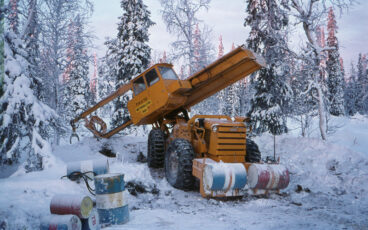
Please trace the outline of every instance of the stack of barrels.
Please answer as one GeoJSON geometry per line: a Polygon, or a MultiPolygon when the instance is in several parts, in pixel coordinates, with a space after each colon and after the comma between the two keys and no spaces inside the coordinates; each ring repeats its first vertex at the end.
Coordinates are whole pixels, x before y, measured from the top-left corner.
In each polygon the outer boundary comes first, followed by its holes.
{"type": "Polygon", "coordinates": [[[96,230],[100,229],[99,217],[97,213],[93,208],[93,203],[92,199],[88,196],[78,195],[55,195],[52,199],[50,205],[50,209],[51,215],[44,218],[41,223],[41,230],[57,229],[74,230],[96,230]]]}
{"type": "Polygon", "coordinates": [[[97,230],[105,226],[123,224],[129,220],[129,208],[124,193],[125,189],[124,174],[108,174],[109,168],[108,162],[104,163],[95,161],[68,162],[67,169],[67,176],[82,174],[88,174],[88,178],[94,178],[96,198],[95,205],[98,210],[94,209],[94,203],[89,196],[79,195],[56,195],[51,199],[50,208],[51,215],[47,216],[42,219],[40,229],[43,230],[59,229],[66,230],[97,230]]]}

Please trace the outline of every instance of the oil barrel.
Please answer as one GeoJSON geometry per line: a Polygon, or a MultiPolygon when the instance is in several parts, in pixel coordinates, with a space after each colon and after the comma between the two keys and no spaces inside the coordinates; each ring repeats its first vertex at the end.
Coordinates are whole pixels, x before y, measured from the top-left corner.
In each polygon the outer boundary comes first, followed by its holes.
{"type": "Polygon", "coordinates": [[[79,217],[80,218],[88,218],[93,208],[93,202],[91,198],[87,196],[81,195],[70,195],[58,194],[53,197],[50,203],[50,212],[53,214],[58,214],[62,215],[67,214],[73,214],[79,217]]]}
{"type": "Polygon", "coordinates": [[[77,216],[73,215],[49,215],[41,219],[40,230],[81,230],[81,222],[79,218],[77,216]]]}
{"type": "Polygon", "coordinates": [[[212,163],[206,165],[204,169],[203,180],[205,190],[214,191],[218,190],[222,190],[243,189],[247,182],[247,175],[246,170],[244,165],[240,163],[212,163]]]}
{"type": "Polygon", "coordinates": [[[124,174],[113,173],[109,174],[105,174],[99,175],[94,178],[95,185],[96,201],[96,206],[97,210],[100,220],[101,226],[112,225],[117,225],[126,223],[129,219],[129,210],[126,198],[124,194],[125,188],[124,178],[124,174]]]}
{"type": "Polygon", "coordinates": [[[284,166],[279,164],[253,164],[249,166],[248,173],[248,184],[251,189],[257,189],[274,190],[283,189],[288,186],[290,180],[289,173],[288,169],[284,166]]]}
{"type": "Polygon", "coordinates": [[[67,176],[68,176],[74,172],[79,172],[84,173],[89,172],[91,173],[87,174],[93,178],[93,173],[96,175],[105,174],[109,172],[109,165],[107,160],[86,160],[88,161],[83,161],[69,162],[67,165],[67,176]]]}
{"type": "Polygon", "coordinates": [[[100,224],[99,216],[96,209],[93,209],[91,212],[90,216],[86,219],[81,219],[82,225],[82,230],[99,230],[101,229],[100,224]]]}

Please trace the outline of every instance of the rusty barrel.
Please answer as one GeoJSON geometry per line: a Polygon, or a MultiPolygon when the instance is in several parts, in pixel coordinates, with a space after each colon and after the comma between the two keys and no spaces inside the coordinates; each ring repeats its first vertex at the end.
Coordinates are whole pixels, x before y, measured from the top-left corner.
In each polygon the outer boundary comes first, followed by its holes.
{"type": "Polygon", "coordinates": [[[251,164],[248,169],[248,184],[251,189],[277,190],[286,188],[288,186],[290,179],[288,170],[285,166],[277,164],[251,164]]]}
{"type": "Polygon", "coordinates": [[[41,219],[41,221],[40,230],[81,230],[81,222],[79,218],[77,216],[73,215],[49,215],[41,219]]]}
{"type": "Polygon", "coordinates": [[[88,161],[83,161],[69,162],[67,165],[67,174],[68,176],[74,172],[78,172],[85,173],[90,172],[88,175],[93,177],[93,173],[96,175],[105,174],[109,172],[109,165],[107,160],[86,160],[88,161]]]}
{"type": "Polygon", "coordinates": [[[82,225],[82,230],[100,230],[100,223],[99,216],[96,210],[94,208],[91,212],[90,216],[86,219],[81,219],[82,225]]]}
{"type": "Polygon", "coordinates": [[[244,165],[240,163],[212,163],[206,165],[204,169],[203,179],[203,183],[205,190],[212,191],[221,190],[223,191],[237,189],[241,189],[245,187],[247,180],[247,175],[246,170],[244,165]]]}
{"type": "Polygon", "coordinates": [[[126,198],[124,195],[125,187],[124,178],[124,174],[112,173],[108,174],[99,175],[94,178],[95,185],[96,201],[96,205],[97,211],[99,215],[101,225],[105,226],[110,225],[125,224],[129,219],[129,210],[126,198]]]}
{"type": "Polygon", "coordinates": [[[77,216],[80,218],[88,218],[93,208],[93,202],[91,198],[87,196],[81,195],[67,195],[62,194],[58,195],[55,195],[52,199],[50,205],[50,212],[53,214],[61,214],[59,215],[72,214],[77,216]]]}

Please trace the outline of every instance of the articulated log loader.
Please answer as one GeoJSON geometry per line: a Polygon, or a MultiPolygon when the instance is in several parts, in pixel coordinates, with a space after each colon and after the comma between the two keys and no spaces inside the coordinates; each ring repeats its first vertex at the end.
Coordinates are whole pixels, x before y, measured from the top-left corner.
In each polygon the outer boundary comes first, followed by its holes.
{"type": "Polygon", "coordinates": [[[257,145],[251,140],[246,137],[247,129],[245,117],[237,117],[233,118],[223,115],[196,115],[190,118],[187,111],[193,106],[239,80],[262,68],[265,64],[263,59],[244,47],[240,46],[188,78],[180,81],[171,64],[163,63],[157,64],[149,68],[113,93],[90,108],[71,121],[72,130],[75,136],[76,123],[83,118],[86,126],[95,136],[107,139],[130,125],[153,125],[148,137],[147,161],[150,168],[164,168],[166,179],[173,187],[184,190],[192,189],[196,181],[199,182],[200,193],[204,197],[231,197],[242,196],[247,190],[257,194],[278,191],[287,187],[289,183],[289,172],[285,167],[277,162],[265,163],[261,161],[261,156],[257,145]],[[95,111],[130,90],[132,91],[132,98],[126,103],[130,114],[130,118],[121,125],[108,131],[105,122],[97,116],[90,115],[95,111]]]}

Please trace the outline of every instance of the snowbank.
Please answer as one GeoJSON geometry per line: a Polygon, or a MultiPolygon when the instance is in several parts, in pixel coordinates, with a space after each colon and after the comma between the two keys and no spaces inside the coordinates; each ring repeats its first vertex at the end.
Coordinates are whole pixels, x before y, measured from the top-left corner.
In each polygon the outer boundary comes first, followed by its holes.
{"type": "MultiPolygon", "coordinates": [[[[324,142],[312,134],[309,138],[297,137],[296,132],[277,137],[276,151],[282,163],[290,169],[290,184],[282,195],[272,195],[267,198],[247,196],[239,200],[224,201],[211,199],[203,199],[197,191],[184,192],[173,188],[165,181],[163,170],[150,170],[146,164],[137,162],[137,156],[140,151],[146,154],[146,137],[115,137],[108,140],[97,141],[92,138],[84,138],[81,142],[71,145],[60,146],[54,152],[57,164],[45,171],[11,176],[0,181],[0,229],[38,229],[41,217],[49,213],[49,204],[53,195],[63,193],[89,195],[84,183],[79,184],[60,178],[66,174],[66,162],[91,159],[107,159],[97,152],[104,145],[109,145],[119,156],[115,159],[108,158],[111,172],[125,173],[125,181],[137,181],[160,190],[159,194],[147,193],[139,193],[135,196],[127,194],[132,219],[125,225],[106,228],[107,229],[261,229],[366,229],[368,225],[368,151],[368,131],[368,119],[363,117],[354,117],[354,119],[339,118],[333,121],[342,126],[328,137],[328,141],[324,142]]],[[[255,139],[261,150],[263,156],[273,155],[273,137],[266,134],[255,139]]]]}

